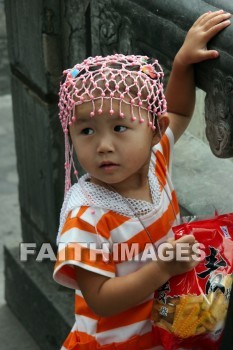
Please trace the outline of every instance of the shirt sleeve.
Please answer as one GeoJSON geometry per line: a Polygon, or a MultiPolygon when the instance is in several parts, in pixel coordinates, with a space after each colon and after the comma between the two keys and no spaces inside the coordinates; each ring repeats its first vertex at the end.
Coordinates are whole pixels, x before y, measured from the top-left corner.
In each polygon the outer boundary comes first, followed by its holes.
{"type": "Polygon", "coordinates": [[[58,246],[57,260],[54,269],[53,277],[55,281],[64,286],[75,289],[79,289],[78,280],[75,269],[76,265],[77,266],[96,273],[110,278],[115,276],[115,268],[111,254],[111,244],[105,231],[104,236],[96,230],[97,225],[94,222],[93,213],[91,213],[91,208],[81,208],[83,207],[73,210],[67,218],[59,239],[58,246]],[[81,217],[85,215],[85,219],[81,217]]]}

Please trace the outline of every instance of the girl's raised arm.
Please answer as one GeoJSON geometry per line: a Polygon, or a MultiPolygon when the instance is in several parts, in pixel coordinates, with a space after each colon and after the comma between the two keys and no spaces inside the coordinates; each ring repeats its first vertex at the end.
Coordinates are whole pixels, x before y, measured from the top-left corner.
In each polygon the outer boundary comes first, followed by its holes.
{"type": "Polygon", "coordinates": [[[206,46],[209,40],[211,39],[223,29],[230,25],[230,20],[231,14],[221,10],[219,11],[206,13],[199,17],[188,32],[184,42],[174,59],[172,70],[169,78],[165,94],[168,106],[168,113],[170,121],[170,126],[173,132],[176,142],[187,127],[191,119],[195,103],[195,85],[193,64],[206,60],[217,58],[219,55],[218,51],[214,50],[207,50],[206,46]]]}

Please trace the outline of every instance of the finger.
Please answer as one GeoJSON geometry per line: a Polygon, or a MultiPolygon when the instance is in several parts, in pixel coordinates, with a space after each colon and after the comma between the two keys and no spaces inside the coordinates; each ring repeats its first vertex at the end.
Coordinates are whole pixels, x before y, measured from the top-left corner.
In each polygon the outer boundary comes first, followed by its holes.
{"type": "Polygon", "coordinates": [[[181,237],[177,240],[176,241],[176,242],[180,241],[178,242],[186,241],[191,242],[189,243],[194,242],[195,242],[195,238],[194,235],[190,234],[189,235],[185,235],[181,237]]]}
{"type": "Polygon", "coordinates": [[[201,53],[199,55],[199,62],[210,59],[215,59],[219,56],[219,52],[216,50],[205,50],[203,49],[201,53]]]}
{"type": "Polygon", "coordinates": [[[215,17],[221,14],[225,13],[225,11],[221,9],[222,10],[212,11],[210,10],[201,15],[195,22],[196,23],[203,23],[210,19],[215,17]]]}
{"type": "Polygon", "coordinates": [[[211,59],[217,59],[215,58],[219,57],[219,52],[215,50],[208,50],[206,54],[205,60],[206,58],[206,60],[211,59]]]}
{"type": "Polygon", "coordinates": [[[212,27],[208,29],[208,31],[206,33],[206,39],[209,41],[212,37],[216,35],[225,28],[229,26],[231,23],[231,21],[229,20],[224,20],[223,22],[219,23],[212,27]]]}
{"type": "Polygon", "coordinates": [[[210,19],[205,23],[204,28],[207,31],[211,29],[211,28],[215,28],[217,26],[223,26],[223,28],[225,24],[229,23],[229,19],[231,16],[231,14],[229,13],[226,13],[219,15],[210,19]]]}
{"type": "Polygon", "coordinates": [[[193,26],[198,25],[201,23],[202,23],[203,20],[206,16],[211,14],[213,12],[209,11],[203,14],[194,22],[193,26]]]}
{"type": "Polygon", "coordinates": [[[178,243],[185,243],[194,244],[195,242],[195,237],[191,234],[183,236],[174,242],[177,244],[178,243]]]}
{"type": "Polygon", "coordinates": [[[198,24],[203,26],[204,25],[210,21],[214,20],[218,17],[220,16],[224,16],[226,14],[224,10],[217,10],[219,11],[210,12],[206,13],[206,15],[202,17],[198,24]]]}

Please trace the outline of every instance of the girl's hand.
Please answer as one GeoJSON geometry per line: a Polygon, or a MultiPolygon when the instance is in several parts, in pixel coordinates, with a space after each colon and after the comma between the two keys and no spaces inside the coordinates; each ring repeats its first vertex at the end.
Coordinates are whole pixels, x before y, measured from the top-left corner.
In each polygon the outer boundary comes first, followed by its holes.
{"type": "MultiPolygon", "coordinates": [[[[200,262],[201,258],[195,254],[196,250],[193,249],[194,245],[197,245],[198,243],[193,235],[186,235],[176,240],[172,239],[168,241],[172,247],[168,249],[168,253],[173,253],[174,259],[169,261],[159,260],[158,262],[161,269],[171,277],[187,272],[193,269],[200,262]]],[[[163,253],[163,255],[166,255],[166,249],[163,253]]]]}
{"type": "Polygon", "coordinates": [[[176,56],[176,61],[183,65],[189,65],[200,62],[206,60],[216,58],[219,56],[219,52],[215,50],[207,50],[207,42],[211,39],[222,30],[231,24],[229,19],[232,15],[230,13],[226,13],[222,10],[218,10],[220,11],[206,13],[199,17],[193,25],[188,32],[184,42],[181,48],[176,56]]]}

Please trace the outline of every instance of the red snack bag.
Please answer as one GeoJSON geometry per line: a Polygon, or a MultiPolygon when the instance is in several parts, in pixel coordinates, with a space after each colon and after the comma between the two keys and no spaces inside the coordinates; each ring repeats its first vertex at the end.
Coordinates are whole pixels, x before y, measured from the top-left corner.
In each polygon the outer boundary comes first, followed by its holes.
{"type": "Polygon", "coordinates": [[[175,240],[187,234],[193,234],[195,238],[201,245],[202,254],[203,258],[197,266],[191,271],[184,274],[173,277],[168,282],[155,292],[155,298],[152,316],[154,333],[156,337],[165,350],[187,349],[198,350],[210,349],[215,350],[219,349],[227,312],[232,284],[233,260],[233,213],[216,216],[217,217],[211,219],[192,222],[179,225],[173,228],[175,240]]]}

